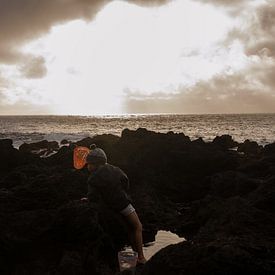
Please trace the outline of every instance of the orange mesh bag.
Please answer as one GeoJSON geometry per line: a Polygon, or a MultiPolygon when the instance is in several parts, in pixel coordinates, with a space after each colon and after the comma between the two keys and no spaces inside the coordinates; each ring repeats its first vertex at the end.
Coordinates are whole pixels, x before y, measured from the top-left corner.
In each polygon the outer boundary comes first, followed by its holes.
{"type": "Polygon", "coordinates": [[[79,146],[74,149],[73,159],[74,163],[74,167],[77,169],[81,169],[85,166],[86,162],[86,158],[90,151],[91,150],[86,147],[79,146]]]}

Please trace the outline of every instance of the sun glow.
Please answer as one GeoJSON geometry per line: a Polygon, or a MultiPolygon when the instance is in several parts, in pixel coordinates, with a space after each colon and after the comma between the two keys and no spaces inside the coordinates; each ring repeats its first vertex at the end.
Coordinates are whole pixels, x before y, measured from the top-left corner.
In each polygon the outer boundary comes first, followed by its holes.
{"type": "Polygon", "coordinates": [[[78,20],[54,27],[48,35],[25,46],[24,51],[45,57],[46,62],[47,74],[43,79],[18,80],[22,85],[26,86],[35,94],[40,101],[49,105],[55,114],[115,114],[122,113],[124,96],[127,91],[131,91],[149,95],[153,93],[160,92],[165,94],[176,92],[179,86],[191,86],[199,80],[207,79],[224,70],[237,70],[244,67],[243,50],[238,43],[222,48],[219,43],[224,39],[227,32],[234,24],[234,20],[213,7],[186,0],[178,0],[165,6],[150,8],[141,7],[121,1],[114,1],[105,7],[92,22],[78,20]]]}

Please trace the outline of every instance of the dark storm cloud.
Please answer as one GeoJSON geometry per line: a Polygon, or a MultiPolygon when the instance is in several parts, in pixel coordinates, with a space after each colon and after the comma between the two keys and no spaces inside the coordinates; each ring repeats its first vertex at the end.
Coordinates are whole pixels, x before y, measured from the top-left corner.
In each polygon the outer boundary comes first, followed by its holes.
{"type": "Polygon", "coordinates": [[[86,0],[49,0],[45,1],[29,0],[0,0],[0,60],[6,62],[16,62],[21,55],[18,49],[24,43],[42,35],[50,30],[53,25],[78,18],[91,19],[106,1],[101,0],[99,1],[94,0],[90,1],[86,0]]]}
{"type": "MultiPolygon", "coordinates": [[[[112,0],[49,0],[45,1],[31,0],[0,0],[0,62],[11,63],[17,62],[21,55],[19,48],[23,44],[44,34],[49,31],[51,27],[57,24],[71,20],[80,18],[88,20],[92,20],[95,15],[103,6],[112,0]]],[[[149,1],[141,0],[131,0],[127,2],[143,5],[159,5],[167,3],[167,0],[153,0],[149,1]]]]}

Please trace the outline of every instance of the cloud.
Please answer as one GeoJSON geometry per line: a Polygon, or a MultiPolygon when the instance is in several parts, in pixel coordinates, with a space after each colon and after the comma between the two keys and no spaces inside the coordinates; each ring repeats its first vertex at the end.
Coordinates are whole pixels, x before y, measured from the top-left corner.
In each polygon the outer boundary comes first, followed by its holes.
{"type": "Polygon", "coordinates": [[[275,38],[275,0],[270,0],[259,6],[255,9],[253,13],[245,14],[245,15],[242,21],[244,26],[238,29],[235,29],[230,32],[228,36],[228,40],[239,40],[244,46],[244,50],[247,57],[258,62],[258,66],[251,67],[249,73],[253,75],[254,79],[258,80],[268,87],[275,93],[275,38]]]}
{"type": "Polygon", "coordinates": [[[254,5],[257,4],[257,3],[262,0],[193,0],[195,1],[211,5],[224,9],[227,13],[233,17],[235,17],[247,11],[249,7],[254,5]]]}
{"type": "MultiPolygon", "coordinates": [[[[249,1],[247,0],[194,0],[197,1],[204,3],[209,3],[215,5],[228,6],[232,6],[234,7],[242,5],[243,3],[247,3],[249,1]]],[[[250,1],[252,0],[248,0],[250,1]]]]}
{"type": "Polygon", "coordinates": [[[164,94],[160,92],[149,95],[145,95],[139,92],[128,91],[125,96],[125,112],[132,113],[185,113],[187,114],[194,113],[270,113],[275,112],[275,62],[270,62],[270,59],[266,59],[265,62],[256,62],[243,71],[230,74],[223,74],[217,75],[208,81],[200,81],[195,85],[188,88],[182,87],[178,89],[176,94],[164,94]]]}
{"type": "Polygon", "coordinates": [[[53,25],[78,18],[83,18],[87,20],[91,19],[106,1],[100,0],[96,1],[96,0],[89,1],[85,0],[50,0],[46,1],[26,0],[1,0],[0,5],[0,60],[7,62],[15,62],[18,58],[20,56],[19,47],[25,43],[48,32],[53,25]]]}
{"type": "MultiPolygon", "coordinates": [[[[156,112],[175,113],[241,113],[245,112],[250,113],[257,112],[275,112],[275,9],[275,1],[266,1],[265,3],[255,7],[253,12],[244,12],[240,21],[241,25],[238,29],[234,29],[229,33],[227,38],[220,46],[227,46],[231,44],[235,41],[239,41],[243,46],[248,63],[246,67],[233,73],[223,72],[206,81],[199,81],[193,86],[188,88],[182,87],[178,89],[176,94],[172,94],[163,96],[161,93],[148,96],[138,92],[127,92],[125,96],[125,111],[132,113],[156,112]]],[[[223,5],[224,6],[235,7],[244,3],[247,1],[235,1],[201,0],[201,2],[223,5]]]]}
{"type": "MultiPolygon", "coordinates": [[[[104,6],[113,0],[49,0],[45,1],[29,0],[1,0],[0,3],[0,113],[5,114],[36,113],[34,112],[42,113],[47,110],[50,111],[48,107],[36,107],[34,103],[28,103],[28,101],[24,96],[26,95],[25,78],[30,79],[35,79],[42,78],[47,74],[47,70],[44,57],[23,51],[23,46],[36,39],[48,33],[52,27],[77,19],[82,19],[88,21],[92,21],[96,15],[104,6]],[[7,67],[9,73],[5,72],[7,67]]],[[[159,5],[166,4],[170,0],[129,0],[128,2],[139,5],[146,6],[159,5]]],[[[71,74],[76,74],[76,70],[67,70],[71,74]]]]}
{"type": "MultiPolygon", "coordinates": [[[[210,81],[201,81],[191,88],[187,89],[183,88],[179,89],[177,94],[170,95],[153,94],[149,96],[145,96],[139,93],[126,94],[125,111],[129,113],[203,113],[256,113],[275,112],[275,93],[270,89],[265,89],[263,84],[266,79],[262,79],[263,83],[259,79],[254,83],[245,73],[252,73],[244,71],[242,74],[236,74],[229,76],[220,75],[215,77],[210,81]]],[[[275,69],[275,66],[270,67],[270,72],[275,69]]],[[[250,74],[251,78],[256,75],[250,74]]]]}
{"type": "Polygon", "coordinates": [[[173,1],[174,0],[127,0],[127,2],[136,4],[137,5],[150,7],[151,6],[157,6],[166,4],[173,1]]]}
{"type": "Polygon", "coordinates": [[[12,80],[7,78],[0,73],[0,115],[7,115],[11,114],[14,115],[20,115],[24,114],[27,115],[48,114],[53,110],[52,106],[48,104],[43,104],[39,101],[39,97],[31,91],[22,91],[18,88],[16,83],[12,80]],[[35,103],[31,100],[29,99],[34,99],[35,103]]]}
{"type": "MultiPolygon", "coordinates": [[[[29,0],[0,0],[0,62],[13,63],[17,61],[21,54],[19,49],[23,44],[48,32],[52,26],[72,20],[81,18],[87,20],[91,20],[103,6],[112,0],[49,0],[45,1],[29,0]]],[[[169,2],[168,0],[153,0],[149,1],[141,0],[129,0],[129,2],[142,5],[160,5],[169,2]]]]}
{"type": "Polygon", "coordinates": [[[1,70],[0,72],[0,91],[3,90],[3,89],[8,87],[9,81],[1,74],[1,70]]]}
{"type": "Polygon", "coordinates": [[[20,100],[14,103],[10,104],[1,104],[1,91],[0,94],[0,115],[5,115],[9,114],[16,115],[23,115],[21,114],[28,115],[44,115],[49,114],[50,110],[51,112],[51,107],[46,105],[36,105],[32,104],[29,102],[24,100],[20,100]]]}
{"type": "Polygon", "coordinates": [[[45,60],[43,57],[39,56],[33,57],[34,56],[29,56],[29,58],[26,57],[26,61],[21,65],[20,70],[23,76],[30,79],[41,78],[45,76],[47,72],[47,70],[45,64],[45,60]]]}
{"type": "Polygon", "coordinates": [[[0,71],[0,106],[2,109],[2,105],[5,105],[6,93],[8,89],[10,86],[10,81],[4,77],[1,73],[0,71]]]}
{"type": "Polygon", "coordinates": [[[274,40],[275,34],[275,1],[268,1],[266,5],[261,5],[256,11],[255,13],[250,19],[249,25],[246,31],[238,34],[237,37],[245,43],[246,47],[246,51],[248,55],[257,55],[261,56],[264,55],[275,57],[275,38],[274,40]]]}

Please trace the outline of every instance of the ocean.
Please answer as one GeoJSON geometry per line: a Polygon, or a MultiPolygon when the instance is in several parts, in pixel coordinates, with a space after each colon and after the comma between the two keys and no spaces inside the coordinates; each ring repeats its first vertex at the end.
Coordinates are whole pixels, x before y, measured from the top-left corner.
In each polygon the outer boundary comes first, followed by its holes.
{"type": "Polygon", "coordinates": [[[262,145],[275,142],[275,113],[273,114],[220,114],[198,115],[183,115],[171,114],[155,115],[116,115],[94,116],[0,116],[0,138],[9,138],[13,139],[15,148],[19,146],[24,142],[28,143],[40,141],[46,139],[49,141],[60,141],[64,139],[72,141],[76,141],[88,136],[90,137],[101,134],[112,134],[120,136],[123,129],[127,128],[134,130],[140,127],[146,128],[153,131],[165,133],[171,131],[188,135],[192,140],[201,137],[206,141],[212,141],[217,135],[230,134],[237,142],[242,142],[246,139],[255,141],[262,145]]]}

